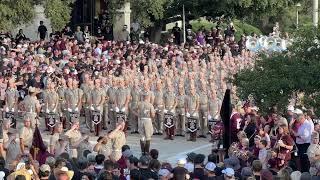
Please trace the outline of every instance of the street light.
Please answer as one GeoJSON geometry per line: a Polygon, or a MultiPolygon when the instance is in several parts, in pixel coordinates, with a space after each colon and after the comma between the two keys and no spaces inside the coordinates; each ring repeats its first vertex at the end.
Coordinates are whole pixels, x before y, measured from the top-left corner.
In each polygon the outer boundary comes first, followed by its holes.
{"type": "Polygon", "coordinates": [[[299,24],[299,9],[301,6],[300,2],[299,4],[298,2],[296,5],[296,28],[298,28],[299,24]]]}

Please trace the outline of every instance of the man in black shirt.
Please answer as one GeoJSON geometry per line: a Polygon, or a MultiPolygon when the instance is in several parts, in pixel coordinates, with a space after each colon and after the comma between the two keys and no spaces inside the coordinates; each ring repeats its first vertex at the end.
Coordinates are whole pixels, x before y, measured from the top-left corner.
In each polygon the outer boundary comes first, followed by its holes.
{"type": "Polygon", "coordinates": [[[43,21],[40,21],[40,26],[38,28],[38,35],[40,38],[40,40],[45,40],[45,39],[47,36],[47,30],[46,26],[43,25],[43,21]]]}
{"type": "Polygon", "coordinates": [[[181,41],[180,38],[181,34],[181,30],[179,26],[178,27],[178,22],[177,24],[176,22],[175,27],[173,27],[172,32],[173,33],[175,38],[174,39],[175,44],[180,45],[181,41]]]}

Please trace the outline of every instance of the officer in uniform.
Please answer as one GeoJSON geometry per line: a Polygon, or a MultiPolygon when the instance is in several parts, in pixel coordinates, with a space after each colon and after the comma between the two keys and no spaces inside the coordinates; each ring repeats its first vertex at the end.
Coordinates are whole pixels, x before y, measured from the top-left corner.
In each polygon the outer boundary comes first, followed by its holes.
{"type": "Polygon", "coordinates": [[[66,115],[65,117],[66,109],[65,92],[67,88],[66,82],[65,79],[62,78],[59,83],[59,85],[57,91],[59,98],[59,109],[60,123],[61,121],[64,129],[66,128],[66,115]]]}
{"type": "MultiPolygon", "coordinates": [[[[139,125],[139,132],[141,136],[140,142],[141,150],[142,154],[144,155],[148,153],[149,153],[150,144],[152,135],[153,135],[152,118],[156,117],[155,116],[155,111],[153,106],[150,102],[150,91],[148,92],[143,92],[141,95],[141,96],[143,100],[139,103],[138,107],[139,125]]],[[[144,82],[144,87],[147,88],[149,87],[148,82],[144,82]]]]}
{"type": "Polygon", "coordinates": [[[131,99],[129,109],[129,123],[131,124],[132,130],[131,134],[137,134],[138,132],[138,117],[135,112],[137,111],[139,100],[140,102],[140,90],[141,92],[139,85],[139,80],[136,78],[135,77],[133,85],[130,92],[131,99]]]}
{"type": "Polygon", "coordinates": [[[76,103],[75,100],[75,98],[73,96],[73,80],[72,78],[68,78],[67,82],[67,86],[68,86],[66,90],[65,88],[64,94],[65,104],[67,112],[66,111],[67,121],[65,125],[65,127],[67,130],[70,126],[71,118],[70,120],[71,116],[70,118],[70,112],[72,112],[72,108],[76,109],[75,108],[74,104],[76,103]]]}
{"type": "Polygon", "coordinates": [[[114,162],[116,162],[120,159],[122,155],[122,150],[121,152],[122,146],[126,144],[126,137],[124,132],[125,126],[125,122],[123,121],[119,121],[116,126],[115,130],[114,130],[110,133],[106,135],[106,139],[107,138],[111,140],[111,144],[112,150],[111,154],[109,158],[114,162]]]}
{"type": "Polygon", "coordinates": [[[176,123],[176,135],[179,136],[185,136],[186,129],[185,128],[185,113],[186,97],[185,93],[184,84],[182,83],[181,82],[178,86],[178,94],[176,97],[177,106],[176,107],[176,114],[177,118],[176,123]]]}
{"type": "MultiPolygon", "coordinates": [[[[125,82],[123,78],[122,77],[118,79],[118,89],[116,91],[116,113],[121,112],[125,113],[126,117],[128,113],[128,107],[130,99],[130,95],[125,87],[125,82]]],[[[127,126],[127,120],[126,123],[126,128],[127,126]]],[[[126,129],[125,130],[126,132],[126,129]]]]}
{"type": "Polygon", "coordinates": [[[67,126],[70,126],[70,123],[72,123],[71,116],[69,115],[76,113],[74,114],[78,114],[78,118],[81,109],[82,103],[83,92],[82,90],[78,88],[78,81],[70,78],[69,80],[68,78],[68,88],[66,92],[65,93],[65,98],[67,103],[68,117],[68,121],[67,126]]]}
{"type": "Polygon", "coordinates": [[[18,105],[19,93],[15,86],[14,80],[12,78],[8,83],[9,86],[5,93],[5,100],[4,98],[5,104],[5,108],[4,108],[6,112],[17,112],[18,105]]]}
{"type": "Polygon", "coordinates": [[[199,96],[196,92],[195,86],[191,84],[190,89],[190,93],[187,99],[186,108],[186,114],[187,118],[193,117],[193,118],[197,119],[197,121],[196,123],[190,122],[188,119],[188,129],[190,132],[190,139],[189,137],[188,141],[196,141],[196,138],[198,126],[199,121],[198,117],[199,101],[199,96]],[[191,130],[193,131],[190,131],[191,130]]]}
{"type": "MultiPolygon", "coordinates": [[[[44,108],[45,112],[47,115],[51,113],[58,115],[57,113],[58,111],[59,97],[58,93],[55,91],[54,86],[55,88],[55,83],[51,81],[48,81],[47,86],[47,90],[45,90],[43,94],[44,104],[44,108]]],[[[50,123],[48,118],[46,116],[45,121],[47,130],[49,130],[48,122],[49,123],[50,123]]]]}
{"type": "MultiPolygon", "coordinates": [[[[91,96],[90,110],[93,111],[99,111],[100,113],[100,120],[101,120],[103,112],[103,107],[105,99],[106,93],[105,95],[105,91],[101,88],[101,81],[100,79],[96,79],[94,80],[95,88],[91,91],[90,98],[91,96]]],[[[90,127],[91,133],[93,130],[93,121],[92,121],[88,123],[90,123],[90,127]]],[[[99,132],[99,128],[97,133],[98,134],[99,132]]],[[[95,123],[97,123],[96,121],[95,123]]],[[[100,125],[100,122],[99,123],[100,125]]]]}
{"type": "MultiPolygon", "coordinates": [[[[176,99],[173,85],[172,84],[168,84],[168,90],[164,95],[164,114],[169,113],[173,114],[173,118],[175,114],[176,103],[176,99]]],[[[166,126],[166,135],[165,139],[169,139],[173,140],[174,138],[174,134],[175,126],[174,118],[170,120],[166,120],[165,124],[166,126]],[[169,127],[170,126],[172,127],[169,127]]]]}
{"type": "Polygon", "coordinates": [[[80,130],[79,132],[80,124],[78,120],[74,120],[70,129],[64,134],[69,138],[70,148],[70,154],[71,158],[77,158],[78,156],[78,154],[77,149],[82,142],[87,139],[88,139],[89,136],[82,137],[80,130]]]}
{"type": "Polygon", "coordinates": [[[2,134],[0,136],[1,136],[0,141],[0,155],[5,158],[6,158],[6,151],[8,146],[9,140],[8,132],[9,132],[10,127],[11,123],[9,119],[4,119],[2,125],[2,134]]]}
{"type": "Polygon", "coordinates": [[[37,121],[36,118],[38,114],[39,113],[41,108],[40,103],[37,98],[36,95],[36,88],[30,86],[28,90],[29,91],[29,95],[26,96],[23,101],[22,104],[23,111],[25,112],[25,118],[28,118],[31,122],[31,127],[34,128],[37,123],[39,126],[39,122],[35,122],[37,121]]]}
{"type": "MultiPolygon", "coordinates": [[[[109,107],[108,113],[108,117],[110,125],[109,125],[108,129],[114,129],[116,124],[116,111],[115,113],[116,107],[116,98],[117,82],[114,76],[110,82],[110,87],[107,91],[107,96],[109,101],[108,102],[108,109],[109,107]]],[[[107,125],[106,122],[103,124],[107,125]]],[[[106,116],[105,119],[106,121],[106,116]]]]}
{"type": "Polygon", "coordinates": [[[154,91],[154,100],[153,104],[156,112],[155,119],[154,118],[153,124],[156,136],[157,135],[162,135],[163,133],[164,123],[163,125],[164,117],[164,104],[162,86],[162,82],[160,79],[156,81],[156,88],[154,91]]]}
{"type": "Polygon", "coordinates": [[[20,129],[19,134],[20,142],[20,146],[21,154],[24,154],[29,153],[29,149],[31,148],[32,144],[33,134],[33,130],[31,126],[31,121],[30,117],[25,116],[27,117],[24,120],[24,126],[20,129]]]}
{"type": "Polygon", "coordinates": [[[208,115],[208,98],[206,85],[206,81],[202,79],[200,83],[199,100],[199,111],[200,133],[199,137],[206,138],[206,133],[208,133],[207,123],[208,123],[207,119],[208,115]]]}

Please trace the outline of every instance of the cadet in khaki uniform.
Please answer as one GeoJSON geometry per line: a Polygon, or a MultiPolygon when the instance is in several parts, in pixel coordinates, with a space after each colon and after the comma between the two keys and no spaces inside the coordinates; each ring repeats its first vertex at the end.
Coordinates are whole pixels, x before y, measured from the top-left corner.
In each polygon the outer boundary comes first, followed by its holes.
{"type": "Polygon", "coordinates": [[[75,98],[73,96],[73,79],[71,78],[70,77],[67,81],[67,86],[68,86],[66,90],[65,88],[64,94],[65,104],[67,112],[66,113],[67,121],[65,125],[66,128],[68,129],[70,126],[70,120],[71,122],[70,116],[70,112],[72,112],[75,108],[74,104],[78,102],[75,102],[75,98]]]}
{"type": "MultiPolygon", "coordinates": [[[[116,91],[116,113],[120,111],[120,112],[124,112],[127,116],[128,112],[128,107],[130,99],[130,95],[128,91],[125,86],[125,82],[123,78],[119,78],[118,81],[118,86],[119,86],[117,90],[116,91]]],[[[127,126],[127,122],[125,122],[126,124],[126,128],[127,126]]],[[[126,132],[126,129],[125,130],[126,132]]]]}
{"type": "MultiPolygon", "coordinates": [[[[139,103],[138,107],[139,125],[139,130],[141,137],[140,141],[141,151],[143,155],[149,153],[151,138],[153,134],[152,119],[153,118],[155,117],[155,111],[153,106],[150,102],[150,95],[148,92],[144,92],[142,95],[143,101],[139,103]]],[[[146,88],[149,85],[145,85],[146,88]]]]}
{"type": "Polygon", "coordinates": [[[55,155],[56,151],[56,149],[59,145],[59,142],[58,141],[60,136],[63,132],[63,128],[62,123],[57,123],[55,127],[54,128],[54,133],[50,136],[49,145],[49,152],[54,155],[55,155]]]}
{"type": "Polygon", "coordinates": [[[107,79],[105,78],[101,78],[101,82],[102,88],[105,94],[105,100],[103,106],[103,115],[102,119],[103,129],[106,130],[107,130],[108,126],[109,119],[108,114],[109,110],[108,101],[109,103],[108,90],[110,88],[107,83],[107,79]]]}
{"type": "MultiPolygon", "coordinates": [[[[192,84],[190,87],[190,94],[188,96],[186,106],[186,116],[189,117],[191,116],[197,118],[199,122],[198,116],[199,102],[199,96],[196,92],[195,88],[192,84]]],[[[193,132],[190,132],[190,139],[189,137],[188,141],[196,141],[196,139],[197,131],[193,132]]],[[[198,126],[198,122],[197,121],[196,126],[198,126]]]]}
{"type": "Polygon", "coordinates": [[[140,100],[140,93],[141,91],[139,87],[139,83],[138,79],[135,79],[134,82],[133,86],[130,92],[131,99],[129,109],[129,123],[131,124],[132,130],[131,134],[137,134],[138,132],[138,117],[135,112],[136,112],[137,108],[138,108],[138,104],[140,100]]]}
{"type": "Polygon", "coordinates": [[[87,84],[82,84],[81,87],[83,88],[79,88],[83,91],[83,102],[82,100],[84,110],[85,120],[87,122],[91,121],[90,104],[92,96],[91,95],[92,91],[94,87],[94,82],[92,80],[88,80],[87,84]]]}
{"type": "Polygon", "coordinates": [[[311,139],[312,141],[310,145],[307,150],[307,154],[310,162],[310,170],[309,170],[311,175],[313,176],[317,176],[318,170],[316,166],[316,165],[320,158],[320,152],[319,137],[319,133],[317,132],[313,132],[311,136],[311,139]]]}
{"type": "MultiPolygon", "coordinates": [[[[172,84],[168,84],[168,90],[164,95],[164,113],[168,113],[168,112],[173,114],[174,115],[175,115],[176,101],[176,99],[173,85],[172,84]]],[[[174,138],[174,132],[175,128],[174,126],[170,128],[166,128],[166,135],[165,139],[169,139],[173,140],[174,138]]],[[[171,122],[174,124],[175,126],[175,122],[171,122]]]]}
{"type": "Polygon", "coordinates": [[[39,122],[36,122],[36,118],[38,114],[39,113],[41,108],[40,103],[37,98],[36,95],[36,88],[30,86],[28,90],[29,91],[29,95],[26,96],[22,103],[22,107],[24,112],[25,112],[25,117],[29,117],[27,118],[30,119],[31,123],[31,127],[34,128],[35,128],[35,124],[38,124],[39,126],[39,122]]]}
{"type": "MultiPolygon", "coordinates": [[[[57,113],[59,101],[59,96],[57,92],[55,91],[54,86],[55,88],[55,83],[51,81],[48,81],[48,89],[44,91],[43,95],[44,103],[44,109],[46,113],[46,114],[53,113],[57,114],[58,115],[57,113]]],[[[44,122],[46,123],[47,130],[49,130],[48,121],[44,122]]],[[[47,121],[47,118],[46,119],[47,121]]]]}
{"type": "Polygon", "coordinates": [[[33,133],[33,129],[31,127],[31,119],[28,117],[24,119],[24,126],[20,129],[19,133],[20,145],[21,154],[25,154],[27,151],[29,154],[29,149],[30,149],[32,145],[33,133]]]}
{"type": "Polygon", "coordinates": [[[65,112],[66,107],[65,96],[65,92],[67,88],[66,82],[65,79],[61,79],[59,86],[57,90],[57,91],[59,98],[59,109],[60,123],[61,121],[64,129],[66,128],[66,110],[65,112]]]}
{"type": "Polygon", "coordinates": [[[116,129],[112,131],[112,132],[107,135],[107,138],[111,140],[111,144],[112,150],[110,157],[110,159],[114,162],[116,162],[121,158],[122,154],[122,150],[121,152],[122,146],[126,144],[126,137],[124,131],[125,126],[125,122],[121,121],[117,123],[116,128],[116,129]]]}
{"type": "Polygon", "coordinates": [[[8,81],[9,86],[5,93],[5,108],[4,108],[6,112],[10,111],[15,112],[17,109],[18,105],[19,93],[16,88],[13,79],[12,79],[8,81]]]}
{"type": "Polygon", "coordinates": [[[186,98],[184,86],[184,83],[182,83],[178,85],[178,94],[176,97],[177,106],[176,107],[176,114],[177,118],[176,123],[176,130],[177,136],[185,136],[186,129],[185,128],[185,116],[186,98]]]}
{"type": "Polygon", "coordinates": [[[206,138],[206,133],[208,133],[208,129],[207,125],[208,123],[207,119],[208,115],[208,97],[207,93],[206,82],[205,80],[201,80],[200,84],[199,101],[199,121],[200,133],[199,137],[206,138]]]}
{"type": "Polygon", "coordinates": [[[93,151],[99,153],[97,154],[102,154],[107,158],[109,158],[112,152],[112,148],[111,139],[107,139],[109,138],[106,136],[104,137],[100,136],[97,141],[98,143],[94,146],[93,151]]]}
{"type": "MultiPolygon", "coordinates": [[[[100,117],[101,119],[103,112],[103,107],[105,99],[106,93],[105,95],[105,91],[101,88],[101,80],[99,79],[95,79],[94,84],[95,82],[95,87],[91,92],[90,97],[91,102],[90,103],[90,108],[93,112],[93,110],[100,111],[101,116],[100,117]]],[[[93,123],[91,120],[90,126],[90,130],[93,131],[93,123]]]]}
{"type": "Polygon", "coordinates": [[[77,158],[78,156],[78,154],[77,149],[81,142],[82,143],[86,138],[87,140],[88,136],[82,137],[81,132],[79,130],[80,126],[79,121],[75,120],[72,125],[71,129],[66,132],[65,135],[69,138],[70,146],[70,154],[71,158],[77,158]]]}
{"type": "Polygon", "coordinates": [[[108,103],[109,110],[108,111],[108,117],[110,125],[109,125],[108,129],[114,129],[116,124],[116,111],[115,113],[116,107],[116,98],[117,82],[115,78],[112,78],[111,82],[110,87],[107,91],[108,103]]]}
{"type": "Polygon", "coordinates": [[[153,124],[156,136],[157,135],[162,135],[163,133],[164,123],[163,125],[164,119],[164,102],[163,97],[164,99],[162,88],[162,84],[161,80],[157,80],[156,84],[156,88],[154,91],[154,99],[153,104],[156,112],[155,119],[154,118],[153,124]]]}

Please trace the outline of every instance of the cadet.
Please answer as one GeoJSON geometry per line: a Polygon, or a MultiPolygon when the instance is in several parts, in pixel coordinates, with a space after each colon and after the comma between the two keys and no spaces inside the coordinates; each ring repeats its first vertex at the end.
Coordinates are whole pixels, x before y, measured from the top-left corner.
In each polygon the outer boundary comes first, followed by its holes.
{"type": "Polygon", "coordinates": [[[114,162],[116,162],[121,158],[122,154],[122,150],[121,152],[122,146],[126,144],[126,137],[124,131],[125,126],[125,122],[123,121],[119,121],[117,124],[116,129],[112,131],[112,132],[107,135],[107,138],[111,140],[112,150],[110,157],[110,159],[114,162]]]}
{"type": "Polygon", "coordinates": [[[91,80],[90,80],[86,83],[89,83],[84,87],[88,87],[86,88],[81,89],[83,90],[83,99],[82,101],[84,110],[85,122],[87,122],[91,121],[90,105],[91,99],[91,93],[94,87],[94,82],[91,80]]]}
{"type": "Polygon", "coordinates": [[[186,129],[185,128],[185,113],[186,97],[184,87],[184,83],[182,83],[178,85],[178,94],[176,97],[177,106],[176,107],[176,114],[177,118],[176,123],[176,135],[179,136],[185,136],[186,129]]]}
{"type": "Polygon", "coordinates": [[[78,120],[74,120],[72,123],[72,125],[71,129],[66,132],[65,135],[69,138],[70,146],[70,154],[71,158],[77,158],[78,156],[77,149],[81,142],[82,143],[86,138],[87,140],[88,136],[82,137],[80,130],[79,132],[80,125],[78,120]]]}
{"type": "Polygon", "coordinates": [[[101,82],[102,88],[105,94],[105,98],[103,108],[103,116],[102,118],[103,128],[105,131],[108,127],[109,118],[108,117],[109,106],[108,105],[109,99],[108,94],[108,90],[110,87],[108,86],[106,78],[101,78],[101,82]]]}
{"type": "Polygon", "coordinates": [[[173,140],[174,136],[175,124],[174,120],[176,104],[176,99],[174,91],[174,88],[172,84],[168,84],[168,90],[164,95],[164,114],[169,113],[173,115],[172,118],[173,119],[167,118],[165,122],[166,130],[166,135],[165,139],[169,139],[173,140]]]}
{"type": "Polygon", "coordinates": [[[75,105],[77,103],[74,97],[73,96],[73,88],[74,90],[73,84],[73,80],[74,79],[70,78],[67,81],[67,85],[68,87],[69,88],[65,89],[64,93],[64,97],[66,105],[65,104],[67,111],[67,121],[65,125],[65,129],[66,128],[68,129],[70,126],[71,120],[70,113],[76,108],[75,105]]]}
{"type": "Polygon", "coordinates": [[[190,93],[187,99],[186,108],[186,115],[188,119],[187,123],[188,125],[188,129],[190,133],[190,138],[187,140],[190,141],[196,141],[196,137],[197,133],[199,120],[198,118],[199,100],[199,96],[196,92],[195,88],[192,84],[190,87],[190,93]],[[194,118],[193,120],[190,118],[194,118]],[[194,122],[195,121],[197,122],[194,122]]]}
{"type": "MultiPolygon", "coordinates": [[[[45,90],[43,94],[44,104],[45,113],[48,115],[49,113],[53,113],[58,115],[57,113],[59,101],[59,97],[58,93],[54,90],[55,84],[54,82],[50,81],[48,81],[47,86],[48,86],[47,90],[45,90]]],[[[49,120],[46,116],[45,121],[47,130],[49,130],[49,125],[48,127],[49,120]]]]}
{"type": "MultiPolygon", "coordinates": [[[[101,80],[99,79],[95,79],[94,82],[95,86],[93,90],[91,91],[90,98],[91,102],[90,103],[90,107],[91,111],[99,111],[100,113],[100,120],[101,121],[102,116],[103,112],[103,106],[105,99],[105,92],[101,87],[101,80]]],[[[90,127],[91,133],[93,130],[93,123],[98,123],[98,122],[96,122],[90,121],[90,127]]],[[[98,130],[99,132],[99,129],[98,130]]]]}
{"type": "Polygon", "coordinates": [[[33,129],[31,127],[31,119],[28,117],[27,116],[24,120],[24,126],[20,129],[19,133],[20,145],[21,154],[25,154],[30,152],[29,151],[32,145],[33,133],[33,129]]]}
{"type": "Polygon", "coordinates": [[[23,101],[22,104],[23,111],[25,112],[25,117],[29,117],[28,118],[31,122],[31,127],[34,128],[37,123],[39,126],[39,122],[35,122],[37,121],[36,119],[37,115],[40,111],[41,107],[39,101],[37,100],[36,93],[36,88],[30,86],[28,90],[29,91],[29,95],[26,96],[23,101]]]}
{"type": "Polygon", "coordinates": [[[153,125],[155,130],[155,134],[158,135],[162,135],[163,133],[164,119],[164,102],[163,97],[164,99],[162,88],[162,82],[159,78],[156,82],[156,88],[154,91],[154,100],[153,104],[156,112],[154,121],[153,125]]]}
{"type": "Polygon", "coordinates": [[[206,135],[204,134],[208,133],[207,123],[208,123],[207,119],[208,115],[208,101],[207,88],[206,81],[205,80],[201,80],[200,84],[199,101],[199,115],[200,129],[200,133],[199,137],[206,138],[206,135]]]}
{"type": "MultiPolygon", "coordinates": [[[[116,113],[120,111],[121,112],[125,113],[127,115],[128,110],[128,106],[130,98],[130,95],[125,87],[125,83],[123,78],[119,78],[118,81],[118,89],[116,91],[116,113]]],[[[125,122],[126,124],[127,127],[127,122],[125,122]]],[[[126,129],[125,130],[126,132],[126,129]]]]}
{"type": "Polygon", "coordinates": [[[2,134],[0,136],[1,136],[0,141],[1,146],[0,147],[0,155],[6,159],[6,151],[8,146],[9,140],[8,132],[9,132],[10,127],[11,123],[9,119],[4,119],[2,125],[2,134]]]}
{"type": "Polygon", "coordinates": [[[138,117],[135,112],[137,111],[140,95],[141,90],[140,90],[139,86],[139,82],[137,78],[135,78],[134,81],[132,88],[130,92],[131,98],[129,109],[129,122],[132,128],[132,134],[137,134],[138,132],[138,117]]]}
{"type": "MultiPolygon", "coordinates": [[[[143,101],[139,103],[138,107],[139,125],[139,130],[141,137],[140,141],[141,151],[143,155],[149,153],[151,138],[153,134],[152,119],[153,118],[155,117],[155,111],[153,106],[150,102],[150,95],[148,92],[144,92],[141,96],[142,96],[143,101]]],[[[143,86],[147,87],[149,87],[148,86],[147,82],[143,82],[146,84],[143,86]]]]}
{"type": "MultiPolygon", "coordinates": [[[[115,78],[112,78],[111,82],[110,80],[110,87],[107,91],[108,103],[109,110],[108,113],[109,124],[110,122],[108,129],[114,129],[115,127],[116,121],[115,117],[116,113],[115,111],[116,109],[116,98],[117,82],[115,78]]],[[[106,118],[107,117],[103,118],[106,119],[106,118]]],[[[105,124],[106,126],[106,121],[105,124]]]]}
{"type": "Polygon", "coordinates": [[[64,129],[66,128],[66,116],[65,112],[66,106],[65,96],[65,92],[67,88],[66,82],[65,79],[61,79],[61,82],[60,80],[59,85],[57,91],[59,98],[59,107],[60,123],[61,121],[64,129]]]}

